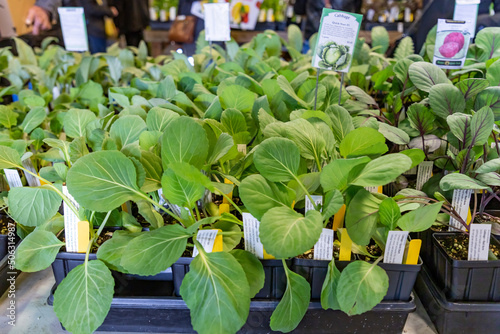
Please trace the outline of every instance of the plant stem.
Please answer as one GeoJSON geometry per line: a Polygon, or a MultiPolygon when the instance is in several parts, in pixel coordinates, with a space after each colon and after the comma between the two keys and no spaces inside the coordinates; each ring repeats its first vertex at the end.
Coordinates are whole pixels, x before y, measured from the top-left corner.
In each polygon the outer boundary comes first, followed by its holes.
{"type": "Polygon", "coordinates": [[[86,254],[85,259],[85,265],[87,265],[90,251],[92,245],[97,239],[100,234],[105,226],[110,215],[112,211],[113,210],[109,211],[108,211],[96,234],[95,234],[93,238],[89,243],[86,254]]]}
{"type": "Polygon", "coordinates": [[[172,212],[161,205],[157,202],[153,200],[148,196],[141,193],[139,193],[141,197],[149,202],[154,205],[161,209],[168,214],[178,221],[181,222],[181,218],[172,212]]]}
{"type": "Polygon", "coordinates": [[[238,232],[236,231],[232,232],[218,232],[217,235],[243,235],[243,232],[239,231],[238,232]]]}
{"type": "Polygon", "coordinates": [[[312,197],[303,184],[296,176],[292,174],[294,178],[297,182],[298,184],[306,194],[309,199],[314,207],[315,209],[319,211],[319,207],[316,204],[312,198],[312,197]]]}
{"type": "Polygon", "coordinates": [[[198,208],[198,205],[195,205],[195,210],[197,217],[198,220],[201,220],[200,212],[198,208]]]}

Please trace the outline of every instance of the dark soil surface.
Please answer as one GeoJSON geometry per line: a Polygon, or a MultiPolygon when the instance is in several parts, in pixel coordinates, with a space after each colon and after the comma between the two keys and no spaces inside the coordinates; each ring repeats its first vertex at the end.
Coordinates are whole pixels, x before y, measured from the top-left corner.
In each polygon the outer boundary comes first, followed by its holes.
{"type": "Polygon", "coordinates": [[[11,224],[15,224],[15,221],[8,216],[0,216],[0,234],[5,235],[9,234],[8,233],[8,229],[9,223],[11,224]]]}
{"type": "MultiPolygon", "coordinates": [[[[444,238],[440,238],[439,242],[444,248],[448,255],[452,258],[456,260],[468,260],[468,253],[469,239],[467,235],[463,234],[461,234],[454,236],[449,236],[444,238]]],[[[500,249],[495,245],[490,244],[490,249],[497,258],[500,256],[500,249]]]]}
{"type": "MultiPolygon", "coordinates": [[[[314,259],[314,248],[305,253],[298,256],[297,257],[297,258],[302,259],[314,259]]],[[[337,260],[338,260],[340,251],[340,248],[336,245],[334,245],[333,248],[333,258],[337,260]]]]}

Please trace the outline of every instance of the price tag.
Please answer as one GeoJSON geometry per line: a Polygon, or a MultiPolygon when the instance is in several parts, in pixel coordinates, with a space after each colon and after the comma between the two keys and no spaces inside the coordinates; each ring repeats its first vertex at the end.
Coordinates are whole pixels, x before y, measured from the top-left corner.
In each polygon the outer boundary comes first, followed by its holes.
{"type": "MultiPolygon", "coordinates": [[[[79,227],[80,219],[71,209],[65,201],[63,201],[64,219],[65,236],[66,248],[67,252],[78,252],[80,248],[79,247],[79,227]]],[[[77,209],[79,209],[79,205],[71,195],[70,195],[66,186],[63,186],[63,193],[75,207],[77,209]]]]}
{"type": "Polygon", "coordinates": [[[385,249],[384,254],[384,260],[383,258],[384,263],[388,263],[403,264],[403,257],[405,252],[406,242],[408,235],[408,231],[389,231],[385,249]]]}
{"type": "Polygon", "coordinates": [[[362,15],[324,8],[322,14],[318,35],[318,39],[317,46],[314,51],[312,62],[313,67],[347,73],[350,67],[355,46],[363,17],[362,15]]]}
{"type": "Polygon", "coordinates": [[[247,148],[246,144],[238,144],[237,147],[238,152],[239,152],[245,155],[247,154],[247,148]]]}
{"type": "Polygon", "coordinates": [[[330,229],[323,228],[322,232],[318,241],[314,247],[314,259],[317,260],[328,260],[328,261],[332,260],[333,256],[334,231],[330,229]]]}
{"type": "Polygon", "coordinates": [[[259,233],[260,222],[254,217],[249,213],[243,213],[242,216],[243,220],[244,234],[244,240],[245,250],[246,250],[253,254],[260,259],[264,259],[264,249],[262,244],[260,240],[259,233]]]}
{"type": "MultiPolygon", "coordinates": [[[[467,222],[470,201],[473,190],[467,189],[455,189],[453,193],[452,206],[457,212],[462,219],[467,222]]],[[[455,232],[459,230],[465,231],[465,228],[459,221],[452,217],[450,217],[449,226],[450,224],[449,231],[455,232]]]]}
{"type": "Polygon", "coordinates": [[[441,19],[438,19],[436,38],[433,61],[434,64],[444,69],[459,69],[463,67],[471,38],[471,34],[466,21],[457,21],[441,19]]]}
{"type": "MultiPolygon", "coordinates": [[[[306,214],[309,210],[315,210],[315,208],[313,204],[311,202],[308,196],[306,196],[305,201],[305,210],[306,214]]],[[[313,195],[311,196],[316,205],[322,206],[323,204],[323,197],[320,195],[313,195]]],[[[321,208],[320,213],[322,210],[321,208]]]]}
{"type": "Polygon", "coordinates": [[[337,231],[338,229],[343,227],[346,209],[346,205],[344,203],[342,206],[336,214],[334,215],[333,228],[334,231],[337,231]]]}
{"type": "Polygon", "coordinates": [[[229,3],[207,3],[203,6],[205,13],[204,17],[205,25],[205,39],[208,41],[228,41],[232,38],[230,37],[229,8],[229,3]]]}
{"type": "Polygon", "coordinates": [[[478,9],[480,1],[476,0],[471,1],[457,0],[455,5],[454,12],[453,20],[458,20],[466,22],[466,30],[472,35],[469,37],[473,38],[475,36],[476,24],[478,13],[478,9]]]}
{"type": "MultiPolygon", "coordinates": [[[[37,187],[41,185],[39,179],[30,174],[26,172],[24,172],[28,185],[32,187],[37,187]]],[[[34,167],[32,162],[29,158],[22,161],[22,166],[31,172],[37,175],[37,172],[34,167]]]]}
{"type": "Polygon", "coordinates": [[[17,169],[4,169],[4,172],[8,183],[10,188],[18,187],[22,187],[23,185],[17,169]]]}
{"type": "Polygon", "coordinates": [[[492,224],[471,224],[470,227],[469,243],[468,254],[468,261],[487,261],[488,257],[490,242],[492,224]]]}
{"type": "Polygon", "coordinates": [[[421,190],[424,184],[432,177],[433,165],[433,161],[424,161],[418,165],[418,170],[416,184],[416,190],[421,190]]]}
{"type": "Polygon", "coordinates": [[[89,50],[88,43],[86,23],[84,11],[82,7],[59,7],[58,10],[59,16],[65,47],[67,51],[73,51],[84,52],[89,50]]]}
{"type": "Polygon", "coordinates": [[[345,227],[341,231],[341,242],[339,258],[340,261],[350,261],[351,257],[352,241],[349,236],[345,227]]]}
{"type": "MultiPolygon", "coordinates": [[[[212,229],[208,230],[202,230],[198,231],[196,238],[197,241],[202,245],[204,250],[208,253],[210,253],[214,251],[219,251],[219,247],[218,245],[217,250],[214,250],[214,246],[216,242],[217,234],[220,231],[217,229],[212,229]]],[[[199,252],[196,246],[195,246],[193,250],[193,255],[191,256],[196,257],[199,253],[199,252]]],[[[220,240],[222,237],[222,235],[220,235],[220,240]]]]}

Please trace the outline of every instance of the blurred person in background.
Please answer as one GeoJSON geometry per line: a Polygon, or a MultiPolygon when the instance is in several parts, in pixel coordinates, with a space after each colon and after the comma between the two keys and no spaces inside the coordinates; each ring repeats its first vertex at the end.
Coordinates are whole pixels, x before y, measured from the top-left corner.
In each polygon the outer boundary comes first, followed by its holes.
{"type": "Polygon", "coordinates": [[[84,8],[85,17],[87,25],[87,29],[89,44],[89,50],[92,54],[102,52],[106,52],[107,42],[104,18],[106,17],[113,18],[117,17],[119,13],[117,9],[113,6],[108,6],[105,0],[77,0],[77,3],[84,8]]]}
{"type": "Polygon", "coordinates": [[[143,32],[149,25],[149,0],[108,0],[108,4],[117,8],[119,15],[115,19],[115,24],[118,29],[120,35],[124,35],[128,46],[133,46],[138,47],[141,40],[143,40],[143,32]]]}

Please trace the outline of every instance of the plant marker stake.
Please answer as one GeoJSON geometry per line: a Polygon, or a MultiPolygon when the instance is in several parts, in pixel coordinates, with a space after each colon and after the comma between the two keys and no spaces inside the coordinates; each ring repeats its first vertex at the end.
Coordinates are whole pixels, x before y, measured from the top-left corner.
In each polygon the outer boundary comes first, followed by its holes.
{"type": "Polygon", "coordinates": [[[86,253],[90,240],[90,236],[89,223],[88,221],[80,221],[77,226],[78,244],[78,248],[77,252],[80,253],[86,253]]]}
{"type": "Polygon", "coordinates": [[[229,204],[225,203],[221,204],[220,203],[219,210],[219,214],[222,215],[224,213],[230,213],[230,209],[229,204]]]}
{"type": "Polygon", "coordinates": [[[343,227],[344,219],[345,218],[346,206],[344,203],[341,208],[339,210],[334,216],[334,220],[332,228],[335,231],[339,230],[338,229],[343,227]]]}
{"type": "Polygon", "coordinates": [[[341,104],[342,90],[344,83],[344,77],[345,73],[343,71],[341,74],[341,78],[339,94],[339,98],[338,105],[340,106],[341,104]]]}
{"type": "Polygon", "coordinates": [[[318,89],[318,85],[319,79],[320,69],[317,69],[316,84],[315,91],[314,110],[318,109],[317,108],[317,99],[318,89]]]}
{"type": "Polygon", "coordinates": [[[351,259],[351,255],[352,241],[349,236],[347,232],[347,229],[343,228],[341,232],[341,237],[342,235],[341,242],[339,258],[340,261],[350,261],[351,259]]]}
{"type": "MultiPolygon", "coordinates": [[[[224,180],[225,185],[226,184],[233,184],[233,182],[229,180],[226,177],[224,180]]],[[[229,204],[229,202],[227,198],[225,196],[223,199],[223,203],[225,204],[229,204]]],[[[232,191],[226,194],[229,198],[233,199],[232,198],[232,195],[233,193],[232,191]]]]}
{"type": "Polygon", "coordinates": [[[416,265],[418,262],[419,255],[422,243],[422,240],[418,239],[414,239],[410,241],[407,254],[404,263],[410,265],[416,265]]]}

